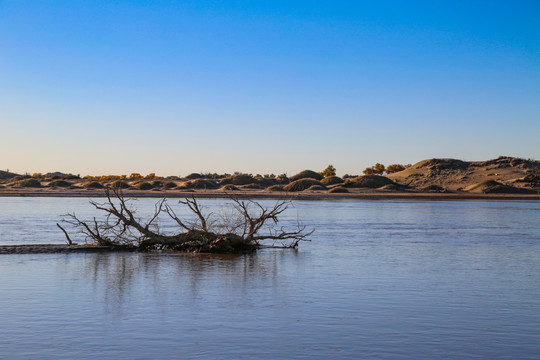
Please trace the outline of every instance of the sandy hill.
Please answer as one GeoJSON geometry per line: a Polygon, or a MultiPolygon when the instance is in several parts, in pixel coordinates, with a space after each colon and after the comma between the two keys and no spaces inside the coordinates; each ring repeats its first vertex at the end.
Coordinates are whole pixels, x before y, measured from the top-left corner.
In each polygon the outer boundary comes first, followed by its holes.
{"type": "Polygon", "coordinates": [[[5,171],[0,170],[0,180],[2,180],[9,179],[20,175],[13,173],[5,171]]]}
{"type": "Polygon", "coordinates": [[[400,184],[408,185],[413,188],[421,189],[433,186],[439,186],[451,191],[461,190],[472,191],[483,188],[474,186],[490,181],[494,181],[505,186],[528,190],[532,190],[540,185],[540,161],[528,160],[512,157],[502,156],[494,160],[468,162],[455,159],[430,159],[421,161],[400,172],[388,175],[389,178],[400,184]]]}

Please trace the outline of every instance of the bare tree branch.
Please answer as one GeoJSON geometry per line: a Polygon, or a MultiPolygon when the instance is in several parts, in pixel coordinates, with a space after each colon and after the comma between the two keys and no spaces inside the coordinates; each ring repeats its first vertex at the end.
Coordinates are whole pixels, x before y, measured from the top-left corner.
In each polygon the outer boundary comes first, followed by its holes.
{"type": "Polygon", "coordinates": [[[73,244],[71,239],[65,229],[58,223],[56,225],[60,228],[66,237],[66,238],[68,245],[72,245],[73,244]]]}
{"type": "MultiPolygon", "coordinates": [[[[266,247],[297,248],[299,241],[308,241],[307,237],[313,233],[299,223],[296,230],[287,230],[274,227],[279,223],[278,216],[289,208],[290,201],[277,201],[272,208],[266,208],[257,202],[249,200],[240,200],[230,195],[232,206],[228,212],[222,212],[221,217],[212,213],[205,214],[201,206],[194,197],[178,202],[187,207],[196,217],[196,221],[187,221],[180,219],[164,197],[155,204],[154,213],[146,222],[136,218],[134,209],[129,205],[130,199],[125,198],[120,189],[106,190],[106,202],[89,201],[95,208],[105,213],[105,219],[100,222],[95,218],[90,222],[81,220],[74,214],[64,215],[63,221],[76,229],[87,238],[103,246],[132,246],[142,251],[152,249],[209,252],[239,252],[252,251],[262,246],[266,247]],[[160,231],[160,217],[164,213],[179,226],[181,232],[171,235],[166,235],[160,231]],[[264,245],[263,241],[272,241],[273,245],[264,245]]],[[[71,240],[66,231],[58,224],[70,244],[71,240]]]]}

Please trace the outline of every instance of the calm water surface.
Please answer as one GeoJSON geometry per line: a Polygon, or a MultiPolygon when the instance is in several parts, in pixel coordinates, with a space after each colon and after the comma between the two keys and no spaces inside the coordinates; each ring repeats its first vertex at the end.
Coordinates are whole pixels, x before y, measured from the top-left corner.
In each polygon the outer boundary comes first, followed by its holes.
{"type": "MultiPolygon", "coordinates": [[[[211,256],[148,254],[70,254],[0,255],[0,358],[43,359],[74,358],[177,359],[242,359],[341,359],[436,359],[536,359],[540,358],[540,202],[432,201],[307,201],[298,203],[282,217],[285,225],[295,223],[298,215],[308,227],[317,228],[311,243],[302,243],[299,250],[264,250],[248,256],[211,256]]],[[[64,243],[63,235],[55,226],[60,214],[74,211],[83,218],[99,215],[88,206],[87,200],[76,198],[0,198],[0,244],[35,243],[64,243]]],[[[136,203],[142,215],[152,212],[154,200],[142,199],[136,203]]],[[[208,200],[206,205],[219,208],[224,200],[208,200]]]]}

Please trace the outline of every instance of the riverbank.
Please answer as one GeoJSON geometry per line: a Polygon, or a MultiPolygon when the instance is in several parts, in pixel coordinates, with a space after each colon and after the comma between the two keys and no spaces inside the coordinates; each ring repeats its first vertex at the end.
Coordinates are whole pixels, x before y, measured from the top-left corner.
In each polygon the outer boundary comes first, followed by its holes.
{"type": "Polygon", "coordinates": [[[406,167],[399,171],[387,171],[386,176],[382,176],[383,172],[363,176],[351,175],[338,176],[328,173],[305,170],[289,177],[285,174],[280,175],[222,174],[201,174],[193,173],[184,177],[172,176],[163,177],[149,174],[144,177],[137,173],[129,175],[83,176],[57,172],[44,174],[22,175],[0,171],[0,196],[21,196],[96,197],[103,196],[106,189],[121,189],[127,196],[138,197],[173,198],[198,197],[218,198],[233,195],[240,198],[272,199],[276,198],[301,199],[482,199],[509,199],[513,200],[530,199],[540,199],[540,161],[502,156],[494,160],[471,162],[453,159],[428,159],[406,167]]]}
{"type": "MultiPolygon", "coordinates": [[[[191,190],[187,191],[173,190],[156,191],[152,190],[133,190],[125,189],[122,194],[129,197],[152,198],[184,198],[188,197],[205,198],[227,198],[231,196],[239,198],[264,199],[318,200],[356,199],[361,200],[388,200],[392,199],[413,200],[540,200],[540,194],[490,194],[459,192],[445,192],[441,193],[429,192],[393,191],[374,189],[351,189],[346,193],[331,193],[324,191],[282,192],[272,192],[249,189],[233,191],[211,190],[191,190]]],[[[0,197],[86,197],[93,198],[105,196],[105,192],[101,190],[83,190],[39,188],[21,188],[17,189],[0,189],[0,197]]]]}

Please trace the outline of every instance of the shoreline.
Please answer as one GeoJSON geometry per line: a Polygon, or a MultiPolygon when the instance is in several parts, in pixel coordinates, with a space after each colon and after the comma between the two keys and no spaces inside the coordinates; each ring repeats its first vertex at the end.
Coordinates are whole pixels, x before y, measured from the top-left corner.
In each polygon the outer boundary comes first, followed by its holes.
{"type": "MultiPolygon", "coordinates": [[[[392,192],[372,190],[366,190],[352,191],[348,193],[304,192],[266,192],[258,190],[247,190],[226,192],[214,190],[176,191],[172,190],[162,191],[124,190],[123,194],[128,197],[151,198],[184,198],[188,197],[205,198],[227,198],[231,196],[243,199],[279,199],[302,200],[424,200],[529,200],[536,201],[540,200],[540,194],[513,194],[509,193],[499,194],[491,194],[456,192],[435,193],[421,192],[392,192]]],[[[83,191],[75,190],[22,190],[0,190],[0,197],[81,197],[94,198],[105,197],[104,190],[87,190],[83,191]]]]}
{"type": "Polygon", "coordinates": [[[109,252],[128,252],[125,249],[119,250],[110,247],[91,244],[80,244],[82,245],[75,244],[71,245],[65,244],[21,244],[17,245],[0,245],[0,255],[7,254],[48,254],[71,253],[90,253],[109,252]]]}

